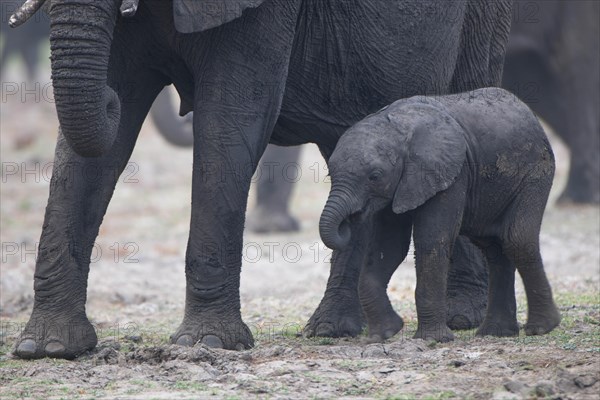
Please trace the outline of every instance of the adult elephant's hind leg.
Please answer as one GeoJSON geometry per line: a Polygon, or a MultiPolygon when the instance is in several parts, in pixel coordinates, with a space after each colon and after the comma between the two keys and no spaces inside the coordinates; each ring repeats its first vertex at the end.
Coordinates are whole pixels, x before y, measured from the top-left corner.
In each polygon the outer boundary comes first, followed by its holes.
{"type": "Polygon", "coordinates": [[[243,17],[215,29],[203,33],[193,47],[202,51],[202,71],[195,71],[195,76],[202,80],[196,86],[196,102],[194,110],[194,159],[191,226],[186,256],[186,298],[184,318],[178,330],[170,337],[173,343],[190,346],[200,342],[208,346],[229,349],[245,349],[253,346],[253,336],[241,317],[239,292],[244,221],[249,188],[253,173],[266,146],[276,121],[281,105],[294,33],[298,2],[287,0],[272,0],[255,9],[245,10],[243,17]],[[203,50],[201,43],[219,43],[203,50]],[[210,85],[224,90],[205,90],[210,85]]]}
{"type": "Polygon", "coordinates": [[[477,330],[477,335],[482,336],[488,335],[501,337],[508,336],[518,336],[519,330],[516,314],[517,308],[515,296],[515,265],[505,255],[500,241],[493,239],[489,239],[481,241],[481,247],[486,256],[487,261],[489,268],[489,282],[488,305],[485,319],[477,330]]]}
{"type": "Polygon", "coordinates": [[[97,340],[95,330],[87,318],[85,309],[87,282],[91,252],[103,217],[120,174],[126,166],[141,126],[152,101],[160,89],[157,78],[136,70],[136,74],[145,84],[131,94],[141,101],[123,102],[119,132],[115,144],[108,154],[100,158],[83,158],[74,153],[61,134],[58,139],[53,174],[50,185],[50,193],[40,243],[34,278],[34,306],[30,319],[17,342],[14,354],[21,358],[41,358],[45,356],[70,359],[96,346],[97,340]]]}
{"type": "Polygon", "coordinates": [[[456,240],[448,274],[447,293],[447,302],[448,306],[447,323],[451,329],[456,330],[472,329],[478,327],[484,319],[487,305],[488,279],[488,270],[483,253],[467,237],[459,236],[456,240]]]}

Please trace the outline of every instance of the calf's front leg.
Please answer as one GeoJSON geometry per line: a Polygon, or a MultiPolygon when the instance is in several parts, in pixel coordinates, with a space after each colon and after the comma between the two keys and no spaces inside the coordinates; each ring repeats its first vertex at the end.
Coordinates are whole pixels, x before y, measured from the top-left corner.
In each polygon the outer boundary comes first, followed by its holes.
{"type": "Polygon", "coordinates": [[[446,298],[447,280],[447,275],[454,244],[459,232],[462,219],[466,191],[463,183],[459,181],[445,191],[437,194],[416,210],[414,218],[414,238],[416,258],[417,285],[415,293],[418,321],[418,328],[414,338],[444,342],[454,340],[453,334],[446,324],[447,310],[446,298]]]}

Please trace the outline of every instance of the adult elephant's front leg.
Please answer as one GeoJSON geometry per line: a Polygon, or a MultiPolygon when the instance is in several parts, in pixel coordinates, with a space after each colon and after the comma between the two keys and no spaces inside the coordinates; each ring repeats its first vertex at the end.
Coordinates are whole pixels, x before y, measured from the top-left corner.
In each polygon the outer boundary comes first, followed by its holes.
{"type": "Polygon", "coordinates": [[[186,258],[186,301],[183,322],[171,338],[174,343],[190,346],[200,342],[212,347],[231,349],[244,349],[253,346],[252,334],[241,318],[239,293],[244,222],[248,193],[253,173],[267,144],[280,110],[294,33],[298,2],[286,0],[272,0],[255,9],[245,11],[243,17],[201,35],[197,43],[219,43],[214,46],[189,46],[202,54],[189,54],[190,58],[204,60],[194,74],[199,80],[196,85],[194,116],[194,160],[191,226],[186,258]]]}
{"type": "Polygon", "coordinates": [[[334,250],[332,260],[332,264],[325,294],[318,307],[311,317],[304,330],[305,336],[344,337],[354,337],[360,334],[366,323],[360,303],[358,293],[358,286],[361,268],[364,262],[368,246],[365,241],[371,237],[372,224],[353,221],[351,229],[352,235],[350,244],[342,250],[334,250]]]}
{"type": "Polygon", "coordinates": [[[35,269],[34,284],[35,295],[32,314],[17,343],[14,352],[16,356],[27,359],[49,357],[70,359],[94,347],[97,342],[96,332],[86,316],[85,307],[90,258],[96,236],[119,176],[126,166],[134,146],[139,131],[153,99],[163,86],[159,77],[148,71],[135,70],[135,77],[126,73],[121,73],[122,82],[128,82],[134,89],[130,94],[135,101],[123,102],[122,115],[116,140],[111,150],[105,156],[97,158],[84,158],[75,154],[61,133],[58,139],[48,201],[35,269]]]}
{"type": "Polygon", "coordinates": [[[225,115],[218,112],[195,112],[195,131],[200,128],[205,134],[201,137],[197,134],[195,138],[191,226],[186,258],[186,299],[184,319],[178,330],[172,337],[173,343],[190,346],[199,341],[211,347],[242,350],[253,346],[252,334],[241,319],[239,294],[244,218],[251,175],[264,147],[247,147],[243,140],[245,133],[237,132],[228,138],[215,136],[213,132],[221,131],[227,125],[231,128],[228,122],[235,126],[235,114],[225,115]]]}

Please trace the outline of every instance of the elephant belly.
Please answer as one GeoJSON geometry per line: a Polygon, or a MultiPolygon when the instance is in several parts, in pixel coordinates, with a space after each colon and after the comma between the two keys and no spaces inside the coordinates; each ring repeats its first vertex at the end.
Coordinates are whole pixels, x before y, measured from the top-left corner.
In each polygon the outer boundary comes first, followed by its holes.
{"type": "Polygon", "coordinates": [[[314,135],[321,136],[332,129],[342,131],[367,115],[398,99],[420,94],[444,94],[448,92],[459,50],[459,40],[464,12],[464,2],[454,2],[441,8],[439,1],[406,2],[343,0],[314,0],[305,2],[300,13],[281,114],[284,119],[299,124],[308,123],[311,132],[306,132],[307,141],[315,141],[314,135]]]}

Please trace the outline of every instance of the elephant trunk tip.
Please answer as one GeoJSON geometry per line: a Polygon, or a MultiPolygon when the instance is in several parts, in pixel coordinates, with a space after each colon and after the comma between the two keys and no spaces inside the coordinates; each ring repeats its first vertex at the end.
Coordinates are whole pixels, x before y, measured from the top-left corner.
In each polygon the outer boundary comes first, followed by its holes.
{"type": "Polygon", "coordinates": [[[326,246],[332,249],[336,250],[340,250],[348,246],[350,242],[351,238],[351,230],[349,221],[345,218],[338,226],[331,227],[331,224],[326,221],[321,220],[320,227],[320,234],[323,241],[326,246]]]}
{"type": "Polygon", "coordinates": [[[63,113],[59,112],[59,119],[62,133],[75,153],[83,157],[89,158],[102,156],[110,150],[116,140],[121,116],[121,105],[119,97],[113,89],[106,86],[103,92],[102,98],[98,106],[101,110],[98,117],[93,115],[89,120],[79,120],[80,115],[72,115],[72,112],[63,113]]]}

